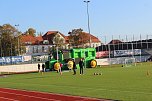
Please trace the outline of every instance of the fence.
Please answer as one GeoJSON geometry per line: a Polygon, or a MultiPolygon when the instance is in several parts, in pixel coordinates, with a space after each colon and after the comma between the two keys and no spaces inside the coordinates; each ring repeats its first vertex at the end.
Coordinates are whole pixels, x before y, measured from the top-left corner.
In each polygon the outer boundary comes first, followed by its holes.
{"type": "Polygon", "coordinates": [[[35,63],[44,62],[48,60],[48,55],[34,56],[29,55],[27,56],[16,56],[4,57],[0,57],[0,65],[9,65],[22,64],[26,64],[35,63]]]}
{"type": "MultiPolygon", "coordinates": [[[[117,58],[108,58],[100,59],[96,59],[97,63],[97,65],[105,65],[118,64],[124,64],[125,60],[126,59],[133,58],[131,57],[119,57],[117,58]]],[[[134,56],[135,60],[135,62],[144,62],[148,60],[151,56],[149,55],[147,56],[134,56]]]]}
{"type": "MultiPolygon", "coordinates": [[[[38,71],[37,65],[39,64],[36,63],[32,64],[26,64],[14,65],[10,65],[0,66],[0,73],[11,73],[24,72],[31,72],[38,71]]],[[[42,65],[42,63],[40,63],[41,67],[42,65]]],[[[42,68],[41,69],[42,71],[42,68]]]]}

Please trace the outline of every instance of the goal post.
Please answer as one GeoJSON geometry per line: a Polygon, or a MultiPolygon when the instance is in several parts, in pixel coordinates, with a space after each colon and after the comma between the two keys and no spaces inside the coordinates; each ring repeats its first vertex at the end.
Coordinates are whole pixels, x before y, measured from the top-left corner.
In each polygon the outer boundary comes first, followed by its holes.
{"type": "Polygon", "coordinates": [[[126,58],[124,62],[124,65],[125,67],[136,66],[136,59],[134,58],[126,58]]]}

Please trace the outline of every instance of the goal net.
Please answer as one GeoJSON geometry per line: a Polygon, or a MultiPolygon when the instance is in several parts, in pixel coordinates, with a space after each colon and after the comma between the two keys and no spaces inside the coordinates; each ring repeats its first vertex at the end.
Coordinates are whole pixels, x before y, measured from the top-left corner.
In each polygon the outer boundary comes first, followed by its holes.
{"type": "Polygon", "coordinates": [[[135,58],[126,58],[125,61],[124,65],[125,67],[136,66],[136,63],[135,58]]]}

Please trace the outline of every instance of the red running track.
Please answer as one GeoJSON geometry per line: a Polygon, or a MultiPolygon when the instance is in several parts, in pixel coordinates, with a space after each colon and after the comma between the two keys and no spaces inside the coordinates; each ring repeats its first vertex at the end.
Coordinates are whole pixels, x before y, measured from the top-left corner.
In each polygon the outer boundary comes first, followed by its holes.
{"type": "Polygon", "coordinates": [[[66,95],[60,94],[46,93],[42,92],[30,91],[20,90],[5,88],[0,88],[0,101],[113,101],[111,100],[100,99],[92,98],[84,97],[76,96],[66,95]]]}

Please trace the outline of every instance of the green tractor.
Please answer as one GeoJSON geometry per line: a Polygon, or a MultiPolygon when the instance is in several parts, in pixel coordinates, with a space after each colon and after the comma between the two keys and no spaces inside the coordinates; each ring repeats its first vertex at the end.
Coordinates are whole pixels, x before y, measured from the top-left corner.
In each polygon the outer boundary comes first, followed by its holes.
{"type": "Polygon", "coordinates": [[[73,60],[74,58],[77,68],[79,68],[79,65],[78,64],[81,58],[85,59],[84,60],[85,68],[95,68],[97,65],[97,63],[95,59],[96,55],[96,49],[94,48],[74,48],[76,49],[64,50],[54,51],[50,57],[49,56],[49,61],[45,62],[46,68],[46,69],[53,70],[59,70],[62,63],[62,70],[68,70],[73,68],[73,60]]]}

